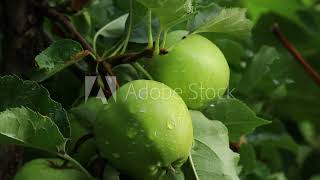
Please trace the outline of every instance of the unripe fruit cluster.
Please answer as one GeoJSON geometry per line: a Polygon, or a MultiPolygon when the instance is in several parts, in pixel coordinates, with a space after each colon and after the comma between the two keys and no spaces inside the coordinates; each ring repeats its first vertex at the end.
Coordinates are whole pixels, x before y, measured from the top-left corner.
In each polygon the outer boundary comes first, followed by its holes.
{"type": "MultiPolygon", "coordinates": [[[[165,174],[174,169],[179,169],[188,158],[192,147],[193,137],[192,121],[188,109],[200,110],[207,106],[210,101],[224,94],[229,82],[229,67],[222,52],[209,40],[199,35],[192,35],[185,37],[186,31],[177,31],[169,34],[167,40],[167,47],[168,53],[163,55],[156,55],[147,66],[149,71],[156,81],[146,80],[140,80],[132,81],[122,86],[98,114],[93,129],[97,146],[102,156],[107,159],[113,166],[132,177],[139,180],[157,180],[163,178],[165,174]]],[[[15,180],[31,180],[31,173],[39,173],[34,169],[41,168],[45,170],[38,174],[38,179],[57,180],[64,180],[81,179],[84,175],[74,169],[62,170],[51,167],[49,161],[44,159],[28,162],[17,175],[15,180]]],[[[57,163],[58,159],[53,161],[57,163]]]]}

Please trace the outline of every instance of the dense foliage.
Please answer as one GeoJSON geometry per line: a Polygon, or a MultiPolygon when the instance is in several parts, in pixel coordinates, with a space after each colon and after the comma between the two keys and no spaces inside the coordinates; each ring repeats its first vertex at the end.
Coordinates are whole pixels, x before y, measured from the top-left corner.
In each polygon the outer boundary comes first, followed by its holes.
{"type": "MultiPolygon", "coordinates": [[[[50,173],[69,179],[75,178],[74,174],[84,179],[123,180],[129,179],[210,180],[320,180],[320,78],[317,74],[320,70],[320,2],[315,0],[49,0],[47,3],[32,2],[42,18],[40,28],[50,41],[50,45],[33,57],[32,68],[22,67],[23,71],[11,71],[1,67],[0,86],[0,143],[3,148],[13,144],[23,148],[23,155],[17,164],[27,164],[19,171],[17,180],[37,177],[38,171],[49,172],[41,175],[50,177],[50,173]],[[167,100],[125,99],[124,87],[143,82],[159,88],[167,88],[180,98],[167,100]],[[192,92],[186,92],[187,85],[194,82],[199,89],[199,83],[205,82],[204,89],[223,90],[202,101],[196,100],[188,101],[192,92]],[[138,122],[137,126],[130,124],[131,120],[138,122]],[[190,128],[192,118],[193,136],[190,128]],[[129,147],[131,139],[135,144],[129,147]],[[109,98],[108,104],[103,97],[109,98]],[[149,164],[161,162],[154,166],[149,164]]],[[[0,66],[7,67],[10,60],[6,58],[8,32],[0,29],[0,66]]],[[[6,154],[0,150],[0,159],[6,158],[6,154]]],[[[142,85],[137,85],[137,89],[143,89],[142,85]]],[[[160,93],[161,98],[167,93],[160,93]]]]}

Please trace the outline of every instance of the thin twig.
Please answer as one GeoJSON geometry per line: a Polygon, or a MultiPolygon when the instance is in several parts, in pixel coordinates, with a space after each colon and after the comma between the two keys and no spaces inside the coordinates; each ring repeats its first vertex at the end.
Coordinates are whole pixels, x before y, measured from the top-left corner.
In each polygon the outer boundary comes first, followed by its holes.
{"type": "MultiPolygon", "coordinates": [[[[85,143],[87,141],[95,137],[94,136],[92,133],[90,133],[85,135],[81,137],[79,138],[81,139],[78,139],[70,154],[72,156],[74,156],[78,151],[81,145],[85,143]]],[[[65,159],[62,165],[61,166],[62,168],[66,167],[69,161],[68,159],[65,159]]]]}
{"type": "Polygon", "coordinates": [[[149,49],[153,48],[153,41],[152,26],[152,13],[150,9],[148,11],[147,19],[148,18],[147,22],[148,28],[148,44],[147,48],[151,48],[149,49]]]}
{"type": "Polygon", "coordinates": [[[73,149],[72,150],[71,154],[70,155],[72,156],[77,153],[81,145],[82,145],[89,140],[93,138],[94,138],[94,134],[90,133],[88,134],[87,134],[78,139],[73,149]]]}
{"type": "MultiPolygon", "coordinates": [[[[101,60],[107,62],[113,66],[119,65],[121,64],[125,64],[134,63],[140,59],[143,58],[149,58],[149,59],[153,57],[154,55],[154,49],[146,49],[140,52],[133,52],[121,55],[116,56],[112,56],[108,58],[101,60]]],[[[165,49],[160,49],[160,51],[159,55],[164,55],[168,53],[170,53],[165,49]]]]}
{"type": "MultiPolygon", "coordinates": [[[[57,11],[56,9],[48,7],[43,5],[37,4],[35,2],[35,6],[38,7],[39,11],[41,12],[46,16],[51,19],[58,22],[64,26],[72,35],[74,39],[78,41],[85,49],[91,51],[93,54],[94,52],[94,51],[92,47],[82,36],[79,32],[65,15],[57,11]]],[[[112,67],[109,63],[105,62],[104,61],[103,66],[109,75],[113,76],[112,67]]],[[[99,61],[100,57],[97,57],[97,61],[99,61]]],[[[116,83],[118,87],[118,82],[116,82],[116,83]]]]}
{"type": "Polygon", "coordinates": [[[113,66],[114,66],[127,63],[131,63],[135,62],[140,59],[144,57],[151,58],[153,54],[153,49],[146,49],[140,52],[134,52],[121,55],[111,57],[105,60],[109,63],[113,66]]]}
{"type": "Polygon", "coordinates": [[[127,48],[129,41],[132,31],[133,19],[133,0],[129,0],[130,8],[128,19],[127,23],[128,21],[127,33],[125,38],[123,47],[120,53],[120,54],[124,54],[127,48]]]}
{"type": "Polygon", "coordinates": [[[94,52],[92,47],[91,46],[82,36],[70,21],[67,17],[53,8],[42,6],[40,6],[40,8],[38,4],[39,10],[45,15],[49,18],[54,20],[57,21],[63,25],[63,27],[67,29],[72,35],[74,39],[75,39],[87,50],[94,52]]]}
{"type": "Polygon", "coordinates": [[[301,54],[292,44],[283,33],[282,33],[278,24],[274,24],[272,28],[272,30],[273,34],[277,37],[282,44],[295,58],[304,68],[307,73],[311,76],[316,83],[320,85],[320,76],[316,70],[303,58],[301,54]]]}
{"type": "MultiPolygon", "coordinates": [[[[109,63],[105,62],[101,62],[101,63],[105,69],[107,69],[109,71],[109,75],[113,76],[114,77],[115,76],[112,70],[112,65],[109,63]]],[[[116,84],[116,85],[117,90],[120,86],[117,81],[116,78],[112,78],[112,79],[116,84]]],[[[110,90],[111,92],[111,89],[110,90]]]]}

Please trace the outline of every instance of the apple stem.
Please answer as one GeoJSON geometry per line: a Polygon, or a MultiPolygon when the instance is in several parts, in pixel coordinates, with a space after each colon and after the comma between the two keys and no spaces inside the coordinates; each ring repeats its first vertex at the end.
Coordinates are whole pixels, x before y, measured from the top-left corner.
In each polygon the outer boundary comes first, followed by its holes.
{"type": "Polygon", "coordinates": [[[108,56],[108,54],[109,54],[113,51],[117,49],[122,43],[123,45],[123,41],[125,40],[122,39],[117,42],[111,47],[104,51],[103,55],[101,57],[102,59],[108,56]]]}
{"type": "Polygon", "coordinates": [[[90,179],[93,179],[92,175],[78,162],[71,157],[67,154],[63,154],[65,155],[62,155],[62,158],[73,163],[79,168],[79,170],[83,171],[90,179]]]}
{"type": "Polygon", "coordinates": [[[112,54],[108,56],[111,57],[116,56],[121,49],[121,47],[122,49],[125,43],[125,40],[123,40],[120,45],[116,48],[112,54]]]}
{"type": "Polygon", "coordinates": [[[161,49],[164,49],[165,47],[166,40],[168,32],[168,29],[164,30],[163,38],[161,46],[161,49]]]}
{"type": "Polygon", "coordinates": [[[92,133],[88,133],[90,134],[87,134],[78,139],[71,153],[71,157],[72,156],[76,153],[78,152],[78,150],[80,147],[82,145],[87,141],[93,138],[94,138],[94,134],[92,133]]]}
{"type": "Polygon", "coordinates": [[[152,47],[153,49],[153,41],[152,26],[152,13],[150,9],[148,11],[148,19],[147,23],[148,27],[148,44],[147,48],[151,49],[152,47]]]}
{"type": "Polygon", "coordinates": [[[152,76],[151,77],[150,73],[148,73],[140,63],[136,62],[132,64],[134,65],[133,66],[143,74],[150,80],[154,80],[152,76]]]}
{"type": "Polygon", "coordinates": [[[156,37],[155,45],[155,49],[154,50],[153,55],[158,55],[160,52],[160,40],[162,31],[162,27],[160,27],[156,37]]]}
{"type": "Polygon", "coordinates": [[[120,54],[124,54],[127,48],[128,43],[131,35],[132,30],[133,14],[133,0],[130,0],[130,4],[129,17],[128,16],[129,20],[129,21],[127,33],[124,43],[122,50],[120,53],[120,54]]]}
{"type": "Polygon", "coordinates": [[[289,41],[281,31],[279,26],[276,22],[272,27],[272,31],[282,44],[295,58],[304,68],[307,73],[311,76],[316,83],[320,85],[320,76],[314,68],[303,58],[301,54],[289,41]]]}
{"type": "Polygon", "coordinates": [[[176,172],[176,171],[171,164],[170,166],[168,166],[167,170],[169,171],[173,174],[177,173],[176,172]]]}

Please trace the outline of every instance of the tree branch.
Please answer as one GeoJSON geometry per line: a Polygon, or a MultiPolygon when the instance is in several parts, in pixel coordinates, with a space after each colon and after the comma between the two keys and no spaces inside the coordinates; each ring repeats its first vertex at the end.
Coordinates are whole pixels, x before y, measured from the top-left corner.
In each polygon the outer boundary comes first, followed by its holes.
{"type": "Polygon", "coordinates": [[[314,68],[304,59],[300,53],[289,41],[283,33],[282,33],[278,24],[274,24],[272,28],[272,31],[273,33],[287,50],[292,54],[299,63],[303,66],[305,70],[313,79],[319,86],[320,84],[320,76],[314,68]]]}
{"type": "Polygon", "coordinates": [[[92,47],[91,46],[82,36],[70,21],[67,17],[53,8],[48,7],[43,5],[35,4],[39,9],[41,13],[42,13],[49,18],[62,24],[72,35],[74,39],[75,39],[87,50],[94,52],[92,47]]]}
{"type": "MultiPolygon", "coordinates": [[[[79,32],[65,15],[57,11],[56,9],[49,7],[46,5],[39,4],[35,3],[35,6],[38,7],[39,11],[46,16],[51,19],[58,22],[64,26],[72,35],[73,37],[73,39],[77,40],[85,49],[91,51],[93,54],[94,52],[94,51],[92,47],[82,36],[79,32]]],[[[112,67],[109,63],[105,62],[103,62],[103,66],[109,75],[113,76],[112,67]]],[[[97,57],[98,60],[101,57],[97,57]]],[[[117,81],[116,84],[118,84],[117,81]]]]}
{"type": "Polygon", "coordinates": [[[129,53],[117,56],[114,56],[109,58],[105,60],[113,66],[119,65],[122,64],[131,63],[135,62],[140,59],[144,57],[151,58],[153,54],[153,49],[146,49],[140,52],[137,52],[129,53]]]}
{"type": "MultiPolygon", "coordinates": [[[[153,57],[154,49],[147,48],[140,52],[134,52],[121,55],[109,57],[109,58],[102,60],[109,63],[113,66],[119,65],[122,64],[133,63],[137,61],[142,58],[151,58],[153,57]]],[[[165,49],[160,49],[160,55],[164,55],[168,53],[169,52],[165,49]]]]}

